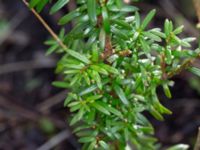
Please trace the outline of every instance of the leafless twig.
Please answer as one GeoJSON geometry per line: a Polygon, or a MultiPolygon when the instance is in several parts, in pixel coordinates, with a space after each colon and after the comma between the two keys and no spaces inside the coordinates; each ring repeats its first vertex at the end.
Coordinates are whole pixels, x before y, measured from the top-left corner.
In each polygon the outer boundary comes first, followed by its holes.
{"type": "Polygon", "coordinates": [[[67,91],[65,90],[59,93],[54,96],[53,96],[41,103],[36,106],[37,110],[38,110],[43,113],[47,113],[49,109],[50,108],[55,105],[63,101],[63,99],[66,97],[67,91]]]}
{"type": "MultiPolygon", "coordinates": [[[[58,36],[53,30],[47,23],[40,15],[40,14],[37,13],[35,9],[31,8],[32,13],[35,15],[35,16],[41,23],[45,28],[51,35],[58,43],[62,49],[63,48],[65,51],[67,48],[67,47],[58,36]]],[[[25,0],[22,0],[23,3],[28,7],[29,7],[29,3],[25,0]]]]}
{"type": "Polygon", "coordinates": [[[41,62],[38,60],[34,60],[32,61],[28,61],[18,62],[6,64],[0,66],[0,75],[10,73],[21,71],[28,70],[43,68],[51,68],[55,67],[55,62],[53,61],[41,62]]]}
{"type": "Polygon", "coordinates": [[[57,145],[62,142],[66,139],[69,138],[70,134],[68,130],[65,130],[61,132],[56,135],[48,141],[38,148],[36,149],[39,150],[49,150],[56,146],[57,145]]]}
{"type": "Polygon", "coordinates": [[[64,122],[52,116],[48,115],[41,114],[41,113],[27,108],[22,106],[21,105],[9,100],[4,97],[0,95],[0,107],[4,108],[7,111],[0,111],[0,114],[7,118],[14,117],[12,118],[23,119],[21,120],[25,119],[30,120],[34,122],[36,122],[40,121],[41,118],[48,118],[48,119],[53,121],[56,126],[56,127],[61,128],[65,128],[66,126],[64,122]]]}

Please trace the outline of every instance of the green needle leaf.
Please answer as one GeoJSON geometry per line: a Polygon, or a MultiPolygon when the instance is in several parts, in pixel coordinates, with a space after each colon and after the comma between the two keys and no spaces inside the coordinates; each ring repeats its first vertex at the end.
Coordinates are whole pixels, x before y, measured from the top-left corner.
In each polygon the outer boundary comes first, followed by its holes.
{"type": "Polygon", "coordinates": [[[110,115],[110,113],[101,103],[95,102],[91,104],[93,105],[91,106],[93,106],[98,110],[103,113],[107,115],[110,115]]]}
{"type": "Polygon", "coordinates": [[[114,89],[116,93],[119,97],[123,104],[124,103],[126,105],[130,104],[129,103],[126,97],[124,92],[123,91],[120,86],[116,85],[115,84],[114,89]]]}
{"type": "Polygon", "coordinates": [[[93,137],[83,137],[79,139],[79,142],[82,143],[87,143],[95,141],[95,138],[93,137]]]}
{"type": "Polygon", "coordinates": [[[30,7],[32,8],[36,6],[40,1],[41,0],[31,0],[29,4],[30,7]]]}
{"type": "Polygon", "coordinates": [[[106,7],[103,7],[102,10],[103,24],[104,29],[106,33],[110,33],[110,22],[108,14],[107,9],[106,7]]]}
{"type": "Polygon", "coordinates": [[[59,24],[62,25],[66,24],[72,20],[73,19],[81,15],[81,13],[79,11],[75,10],[73,11],[72,11],[66,15],[62,17],[59,21],[59,24]]]}
{"type": "Polygon", "coordinates": [[[90,60],[82,54],[79,53],[73,50],[69,50],[69,48],[67,51],[69,55],[70,55],[78,60],[87,64],[90,64],[90,60]]]}
{"type": "Polygon", "coordinates": [[[153,107],[150,111],[150,112],[157,120],[162,121],[164,120],[163,116],[155,109],[153,107]]]}
{"type": "Polygon", "coordinates": [[[196,75],[200,77],[200,69],[195,67],[191,67],[190,69],[189,67],[189,71],[196,75]]]}
{"type": "Polygon", "coordinates": [[[99,143],[104,150],[108,150],[109,149],[109,145],[105,142],[101,140],[100,142],[99,140],[99,143]]]}
{"type": "Polygon", "coordinates": [[[141,29],[144,30],[152,19],[155,15],[156,11],[155,9],[151,11],[150,11],[143,21],[141,25],[141,29]]]}
{"type": "Polygon", "coordinates": [[[61,88],[68,88],[69,86],[69,84],[63,81],[54,81],[52,84],[53,86],[61,88]]]}
{"type": "Polygon", "coordinates": [[[91,24],[95,26],[97,22],[96,11],[96,0],[87,0],[87,5],[88,13],[89,19],[90,17],[91,24]]]}
{"type": "Polygon", "coordinates": [[[169,88],[167,84],[165,84],[167,83],[163,84],[163,89],[165,94],[168,98],[172,98],[172,96],[169,88]]]}
{"type": "Polygon", "coordinates": [[[72,119],[70,123],[70,125],[74,125],[75,124],[79,121],[80,121],[83,116],[85,112],[82,106],[79,111],[72,119]]]}
{"type": "Polygon", "coordinates": [[[50,14],[53,14],[60,10],[60,9],[66,5],[69,1],[70,0],[58,0],[53,6],[50,11],[50,14]]]}
{"type": "Polygon", "coordinates": [[[45,6],[49,1],[50,0],[40,0],[40,2],[38,4],[37,2],[36,9],[39,13],[40,12],[42,11],[45,6]]]}

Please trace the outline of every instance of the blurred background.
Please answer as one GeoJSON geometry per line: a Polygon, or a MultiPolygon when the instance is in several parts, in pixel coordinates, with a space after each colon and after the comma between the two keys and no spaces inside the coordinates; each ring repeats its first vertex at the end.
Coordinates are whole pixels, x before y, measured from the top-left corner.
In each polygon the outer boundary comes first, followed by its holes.
{"type": "MultiPolygon", "coordinates": [[[[62,78],[54,73],[55,67],[59,56],[55,54],[47,57],[45,54],[47,48],[43,42],[49,38],[48,33],[28,9],[24,5],[20,0],[0,0],[0,150],[47,150],[51,149],[60,150],[77,150],[81,148],[77,142],[76,137],[72,134],[72,130],[68,125],[68,121],[69,111],[63,107],[63,101],[67,94],[67,91],[58,89],[52,86],[51,82],[62,78]]],[[[195,143],[198,129],[200,125],[200,79],[188,72],[183,72],[178,76],[174,77],[175,85],[172,89],[173,98],[169,100],[165,97],[161,89],[158,89],[158,93],[163,104],[173,111],[173,115],[165,116],[166,120],[164,122],[160,122],[149,116],[149,118],[156,129],[156,136],[163,145],[167,146],[178,143],[183,143],[188,144],[192,147],[195,143]]],[[[198,22],[192,0],[143,0],[139,3],[135,3],[141,10],[142,17],[150,10],[156,7],[157,15],[151,25],[153,27],[157,26],[162,27],[165,18],[172,19],[177,26],[184,24],[185,28],[185,32],[181,36],[186,36],[199,37],[199,30],[195,27],[198,22]]],[[[56,23],[58,18],[75,7],[74,1],[72,0],[69,5],[53,16],[49,16],[49,10],[48,5],[41,14],[52,28],[58,33],[60,28],[56,23]]],[[[70,30],[71,26],[66,26],[66,31],[70,30]]],[[[198,42],[195,42],[194,47],[198,47],[198,42]]],[[[195,65],[200,66],[200,62],[197,61],[195,65]]]]}

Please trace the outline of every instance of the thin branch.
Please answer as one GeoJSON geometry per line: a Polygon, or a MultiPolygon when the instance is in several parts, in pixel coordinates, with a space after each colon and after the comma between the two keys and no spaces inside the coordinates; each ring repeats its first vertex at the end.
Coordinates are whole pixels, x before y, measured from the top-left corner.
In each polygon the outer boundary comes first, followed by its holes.
{"type": "Polygon", "coordinates": [[[194,62],[196,59],[197,58],[193,59],[189,59],[185,60],[181,66],[176,68],[176,69],[168,73],[167,76],[169,78],[171,78],[176,75],[180,73],[184,70],[191,66],[194,62]]]}
{"type": "Polygon", "coordinates": [[[53,96],[41,103],[36,106],[37,110],[38,110],[43,113],[48,113],[49,109],[50,108],[55,105],[63,101],[63,100],[66,96],[67,95],[67,91],[65,90],[63,91],[62,91],[54,96],[53,96]]]}
{"type": "Polygon", "coordinates": [[[187,59],[178,67],[172,71],[167,74],[167,77],[170,78],[171,78],[176,75],[180,73],[184,70],[188,69],[190,66],[194,66],[197,59],[200,58],[200,53],[198,53],[198,54],[195,58],[191,58],[187,59]]]}
{"type": "Polygon", "coordinates": [[[161,64],[162,76],[162,80],[166,80],[167,79],[166,68],[165,58],[165,54],[161,54],[161,64]]]}
{"type": "Polygon", "coordinates": [[[200,128],[199,126],[197,139],[194,150],[200,150],[200,128]]]}
{"type": "Polygon", "coordinates": [[[30,70],[34,69],[47,68],[51,68],[55,67],[55,62],[50,60],[50,61],[43,62],[36,60],[32,60],[34,61],[26,61],[20,62],[10,63],[8,64],[0,65],[0,75],[5,74],[16,72],[30,70]]]}
{"type": "Polygon", "coordinates": [[[0,95],[0,108],[6,109],[5,113],[0,109],[0,116],[3,115],[3,117],[8,117],[8,119],[15,118],[17,118],[17,120],[23,120],[25,119],[30,120],[36,123],[38,123],[41,119],[39,118],[46,118],[52,121],[56,127],[61,128],[65,128],[66,126],[66,124],[62,121],[56,118],[51,115],[53,114],[45,115],[32,109],[27,108],[22,106],[22,105],[15,102],[14,103],[14,98],[11,96],[9,96],[10,98],[5,97],[0,95]]]}
{"type": "Polygon", "coordinates": [[[101,58],[104,60],[111,56],[113,53],[114,52],[112,46],[111,37],[108,35],[106,35],[106,40],[105,38],[106,41],[104,50],[102,54],[101,53],[101,58]]]}
{"type": "Polygon", "coordinates": [[[66,139],[70,137],[71,133],[67,130],[63,130],[65,131],[62,131],[55,136],[53,137],[48,141],[38,148],[36,149],[39,150],[49,150],[53,148],[57,145],[62,142],[66,139]]]}
{"type": "MultiPolygon", "coordinates": [[[[38,14],[34,8],[29,9],[32,11],[32,12],[36,17],[42,24],[51,35],[58,43],[65,51],[67,48],[67,47],[58,36],[53,30],[42,17],[38,14]]],[[[29,4],[26,0],[22,0],[23,3],[29,8],[30,8],[29,5],[29,4]]]]}

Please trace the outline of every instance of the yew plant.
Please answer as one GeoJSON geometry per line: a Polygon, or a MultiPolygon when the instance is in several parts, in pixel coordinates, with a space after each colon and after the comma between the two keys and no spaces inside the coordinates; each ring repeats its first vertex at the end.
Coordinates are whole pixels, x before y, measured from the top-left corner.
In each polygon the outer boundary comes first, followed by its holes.
{"type": "MultiPolygon", "coordinates": [[[[155,10],[150,11],[142,20],[138,8],[121,0],[78,0],[74,1],[77,7],[75,10],[69,12],[58,20],[58,24],[63,27],[73,22],[73,27],[69,33],[65,33],[63,28],[57,36],[38,14],[48,2],[52,6],[50,10],[50,14],[54,14],[69,3],[69,0],[59,0],[55,1],[47,0],[30,0],[29,2],[23,1],[43,24],[51,34],[54,37],[46,42],[49,47],[47,54],[54,52],[59,53],[61,56],[57,66],[56,72],[63,75],[63,81],[54,81],[53,85],[70,90],[63,105],[68,107],[72,115],[70,125],[74,127],[74,132],[79,138],[79,142],[83,143],[83,149],[88,150],[96,149],[101,150],[135,149],[140,150],[152,150],[159,149],[156,138],[154,138],[154,128],[144,115],[144,112],[148,112],[154,117],[159,120],[163,120],[163,114],[169,114],[173,113],[160,103],[157,93],[157,88],[162,86],[166,97],[171,98],[170,88],[173,84],[172,77],[185,69],[189,69],[198,74],[199,70],[190,66],[199,55],[199,49],[191,50],[191,43],[196,38],[180,38],[178,35],[183,31],[183,26],[178,27],[174,27],[172,21],[166,19],[163,29],[148,27],[156,12],[155,10]]],[[[185,149],[188,147],[183,145],[179,145],[168,149],[172,150],[179,149],[185,149]]]]}

